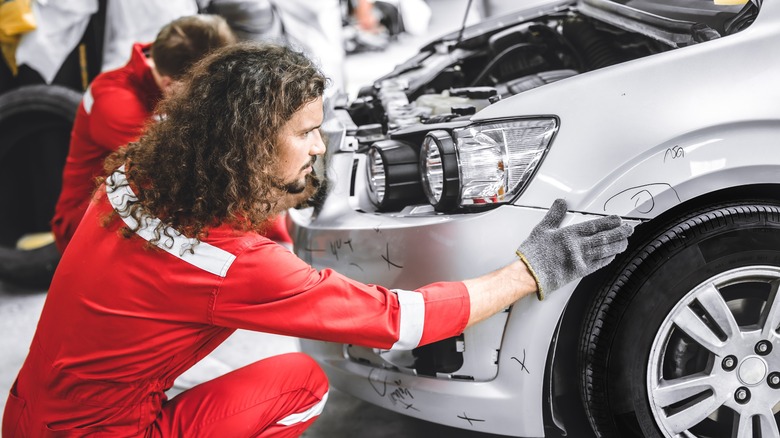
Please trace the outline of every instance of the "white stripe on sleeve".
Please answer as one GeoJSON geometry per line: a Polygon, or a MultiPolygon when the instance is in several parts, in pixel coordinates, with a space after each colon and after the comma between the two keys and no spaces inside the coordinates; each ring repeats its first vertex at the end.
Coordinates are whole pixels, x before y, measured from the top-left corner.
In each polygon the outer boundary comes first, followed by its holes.
{"type": "Polygon", "coordinates": [[[91,112],[92,107],[94,103],[94,99],[91,93],[91,86],[89,86],[86,90],[82,98],[82,103],[87,114],[90,114],[91,112]]]}
{"type": "Polygon", "coordinates": [[[327,401],[329,393],[327,391],[320,401],[307,410],[303,412],[292,414],[277,422],[277,424],[281,424],[285,426],[290,426],[296,424],[305,422],[315,417],[320,415],[327,401]]]}
{"type": "Polygon", "coordinates": [[[425,302],[423,296],[420,292],[397,289],[392,291],[397,294],[400,308],[399,337],[397,341],[391,348],[391,350],[410,350],[416,348],[419,344],[423,334],[425,314],[425,302]]]}
{"type": "MultiPolygon", "coordinates": [[[[225,277],[229,268],[235,259],[234,255],[224,250],[193,238],[189,238],[169,227],[163,231],[160,239],[156,242],[156,246],[170,254],[190,264],[220,277],[225,277]]],[[[106,182],[106,190],[108,198],[111,204],[128,227],[134,229],[138,222],[127,212],[127,204],[132,201],[136,201],[137,197],[127,183],[124,171],[124,165],[119,170],[110,176],[106,182]]],[[[141,216],[142,225],[136,232],[139,236],[148,241],[154,239],[154,231],[160,222],[157,217],[141,216]]]]}

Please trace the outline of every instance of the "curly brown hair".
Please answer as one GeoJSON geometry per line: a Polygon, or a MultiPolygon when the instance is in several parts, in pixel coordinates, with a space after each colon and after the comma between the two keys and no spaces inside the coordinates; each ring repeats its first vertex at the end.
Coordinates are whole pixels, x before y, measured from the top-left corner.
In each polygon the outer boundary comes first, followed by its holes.
{"type": "MultiPolygon", "coordinates": [[[[226,224],[244,230],[262,231],[270,219],[313,193],[314,179],[309,179],[310,189],[295,197],[286,192],[275,177],[278,168],[277,137],[282,127],[299,109],[323,95],[327,80],[317,66],[303,54],[285,46],[252,42],[243,42],[216,50],[195,65],[184,80],[180,91],[162,101],[157,110],[164,115],[158,123],[151,125],[141,139],[117,151],[106,160],[107,183],[111,183],[109,175],[124,165],[127,178],[136,191],[138,199],[129,203],[122,215],[130,215],[136,219],[149,215],[160,218],[152,243],[160,239],[168,226],[189,237],[201,238],[207,228],[226,224]]],[[[125,236],[138,230],[125,228],[125,236]]]]}

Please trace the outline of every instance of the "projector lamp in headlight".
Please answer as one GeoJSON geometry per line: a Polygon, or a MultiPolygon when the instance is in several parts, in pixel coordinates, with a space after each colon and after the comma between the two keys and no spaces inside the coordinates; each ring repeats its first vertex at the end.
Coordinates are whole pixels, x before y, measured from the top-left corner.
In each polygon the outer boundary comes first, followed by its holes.
{"type": "Polygon", "coordinates": [[[420,171],[422,175],[423,189],[429,201],[437,211],[444,211],[452,209],[458,205],[459,191],[459,180],[458,159],[453,140],[449,133],[443,130],[435,130],[430,132],[425,136],[420,153],[420,171]]]}
{"type": "Polygon", "coordinates": [[[369,149],[366,165],[370,199],[380,211],[399,209],[406,205],[421,200],[422,194],[418,164],[419,159],[416,150],[409,144],[395,140],[385,140],[374,143],[369,149]]]}

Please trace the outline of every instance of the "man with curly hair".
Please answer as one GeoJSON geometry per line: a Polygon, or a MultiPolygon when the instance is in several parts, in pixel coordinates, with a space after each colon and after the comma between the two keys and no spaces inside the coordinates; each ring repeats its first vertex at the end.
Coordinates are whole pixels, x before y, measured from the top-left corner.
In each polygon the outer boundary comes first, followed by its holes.
{"type": "Polygon", "coordinates": [[[283,437],[298,436],[318,417],[328,397],[328,383],[321,369],[303,353],[291,353],[261,360],[196,386],[168,400],[165,393],[176,379],[239,328],[386,349],[409,349],[456,335],[530,293],[552,290],[611,261],[624,248],[631,229],[614,216],[558,229],[566,207],[560,200],[518,250],[519,258],[502,269],[471,280],[433,283],[409,292],[360,283],[326,268],[320,272],[260,234],[269,218],[311,195],[314,187],[313,161],[326,150],[319,129],[323,121],[323,93],[327,80],[310,60],[296,51],[281,46],[243,43],[220,49],[195,66],[179,92],[161,102],[164,117],[140,139],[107,159],[105,182],[94,197],[56,272],[28,355],[9,396],[3,421],[3,436],[86,435],[163,437],[168,436],[283,437]],[[551,250],[561,254],[554,262],[551,250]]]}

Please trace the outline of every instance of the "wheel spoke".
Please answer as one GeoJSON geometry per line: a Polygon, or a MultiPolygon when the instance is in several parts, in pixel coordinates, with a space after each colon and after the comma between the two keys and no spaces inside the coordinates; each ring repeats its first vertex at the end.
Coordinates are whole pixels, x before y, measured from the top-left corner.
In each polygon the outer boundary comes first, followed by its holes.
{"type": "Polygon", "coordinates": [[[709,396],[697,401],[693,404],[666,418],[666,422],[673,433],[678,434],[691,428],[702,421],[719,408],[723,404],[716,393],[714,393],[709,396]]]}
{"type": "Polygon", "coordinates": [[[710,375],[698,374],[696,375],[682,377],[677,379],[661,381],[657,388],[654,389],[652,394],[655,404],[660,407],[666,407],[702,393],[709,389],[715,392],[714,382],[716,377],[710,375]]]}
{"type": "Polygon", "coordinates": [[[760,413],[756,416],[759,418],[760,425],[759,429],[761,433],[760,436],[763,438],[780,438],[780,431],[778,430],[778,426],[773,413],[771,409],[760,413]]]}
{"type": "Polygon", "coordinates": [[[766,305],[767,310],[765,310],[761,323],[762,325],[762,337],[768,339],[770,335],[776,334],[776,330],[780,323],[780,297],[778,297],[778,289],[780,286],[780,281],[775,281],[771,283],[771,290],[766,305]]]}
{"type": "Polygon", "coordinates": [[[732,429],[732,438],[754,438],[753,425],[752,417],[748,415],[741,415],[736,412],[734,413],[735,419],[732,429]]]}
{"type": "Polygon", "coordinates": [[[708,314],[710,318],[723,332],[730,340],[739,331],[739,328],[732,312],[729,308],[720,291],[710,282],[696,297],[699,302],[708,314]]]}
{"type": "Polygon", "coordinates": [[[778,426],[773,413],[770,408],[770,410],[753,415],[735,413],[735,421],[732,430],[731,438],[754,438],[756,435],[755,424],[757,419],[759,435],[762,438],[780,438],[780,431],[778,431],[778,426]]]}
{"type": "Polygon", "coordinates": [[[718,354],[725,345],[725,342],[720,340],[717,334],[712,331],[690,307],[686,307],[675,315],[673,321],[679,328],[701,345],[713,353],[718,354]]]}

